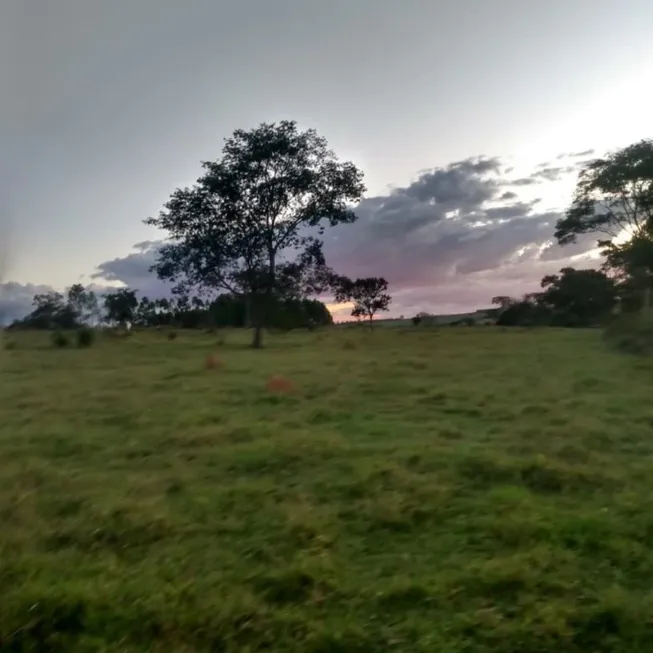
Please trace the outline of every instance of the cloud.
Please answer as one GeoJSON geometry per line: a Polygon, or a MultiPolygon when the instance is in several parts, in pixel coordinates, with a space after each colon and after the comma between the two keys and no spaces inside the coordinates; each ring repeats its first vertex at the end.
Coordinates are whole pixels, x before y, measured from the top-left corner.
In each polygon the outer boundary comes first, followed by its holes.
{"type": "Polygon", "coordinates": [[[571,153],[562,153],[555,157],[559,160],[567,158],[579,158],[591,156],[595,154],[595,149],[590,149],[579,152],[571,153]]]}
{"type": "MultiPolygon", "coordinates": [[[[557,180],[568,171],[569,166],[540,165],[530,176],[515,180],[506,179],[504,166],[499,158],[477,157],[424,171],[410,184],[392,189],[385,194],[366,198],[357,207],[358,220],[353,224],[328,229],[324,235],[324,248],[329,264],[340,273],[350,276],[383,276],[388,279],[394,299],[391,314],[409,314],[423,310],[441,312],[463,312],[488,304],[492,296],[500,294],[520,295],[538,288],[541,277],[569,264],[570,258],[594,248],[594,238],[583,239],[575,245],[560,249],[551,238],[560,212],[538,210],[540,200],[522,201],[516,191],[505,187],[516,187],[557,180]]],[[[170,287],[156,279],[149,269],[156,257],[161,241],[147,241],[136,244],[132,253],[101,263],[93,277],[99,283],[120,283],[139,290],[140,294],[152,297],[169,295],[170,287]]]]}
{"type": "Polygon", "coordinates": [[[518,187],[531,186],[545,182],[556,182],[561,180],[572,174],[578,170],[579,163],[575,163],[571,165],[561,166],[553,166],[548,163],[542,163],[537,165],[533,173],[528,176],[510,180],[506,180],[505,185],[509,186],[518,187]]]}
{"type": "Polygon", "coordinates": [[[577,167],[574,165],[569,166],[548,166],[542,167],[534,172],[530,177],[536,181],[557,181],[576,171],[577,167]]]}
{"type": "Polygon", "coordinates": [[[154,264],[162,241],[143,241],[133,246],[135,251],[123,257],[118,257],[99,264],[95,273],[91,277],[102,282],[117,283],[139,291],[139,296],[156,297],[162,297],[171,295],[171,289],[170,285],[161,281],[150,271],[150,267],[154,264]]]}
{"type": "Polygon", "coordinates": [[[506,185],[517,186],[527,186],[534,185],[538,183],[538,179],[533,176],[528,177],[520,178],[512,180],[506,182],[506,185]]]}
{"type": "Polygon", "coordinates": [[[50,292],[54,289],[47,285],[23,284],[15,282],[7,282],[0,285],[0,325],[6,325],[17,319],[21,318],[28,314],[32,309],[32,302],[34,295],[50,292]]]}
{"type": "Polygon", "coordinates": [[[407,187],[393,190],[389,195],[365,199],[358,208],[359,220],[352,225],[339,227],[326,233],[325,248],[329,261],[349,275],[378,274],[386,276],[395,288],[442,283],[453,276],[483,270],[490,271],[509,260],[516,250],[527,245],[545,243],[551,236],[558,213],[534,213],[535,202],[514,201],[517,193],[504,191],[506,181],[500,177],[500,164],[495,158],[463,161],[427,172],[407,187]]]}

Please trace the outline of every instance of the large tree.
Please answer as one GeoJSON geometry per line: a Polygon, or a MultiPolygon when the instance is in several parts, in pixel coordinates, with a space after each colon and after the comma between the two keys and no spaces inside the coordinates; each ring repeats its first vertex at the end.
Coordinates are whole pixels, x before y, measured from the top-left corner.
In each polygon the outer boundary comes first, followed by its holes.
{"type": "Polygon", "coordinates": [[[546,275],[541,282],[543,292],[538,295],[538,302],[552,311],[552,323],[561,326],[590,326],[601,323],[610,315],[617,301],[617,291],[615,281],[600,270],[588,269],[563,268],[558,275],[546,275]]]}
{"type": "Polygon", "coordinates": [[[361,172],[352,162],[341,162],[327,146],[326,141],[313,130],[300,131],[294,120],[276,123],[264,123],[249,131],[238,130],[225,141],[220,161],[202,163],[205,173],[192,188],[176,189],[158,217],[144,221],[168,233],[169,240],[161,249],[153,269],[160,278],[174,283],[178,291],[207,292],[214,295],[224,291],[247,298],[254,327],[253,347],[262,347],[262,329],[266,321],[266,309],[274,298],[287,292],[289,285],[296,291],[303,285],[298,267],[310,267],[321,252],[319,238],[326,226],[355,222],[356,216],[351,205],[360,200],[365,189],[361,172]]]}
{"type": "Polygon", "coordinates": [[[555,234],[558,243],[562,245],[576,241],[577,237],[584,234],[596,233],[599,237],[599,246],[603,248],[606,268],[620,275],[636,279],[649,299],[653,277],[653,140],[643,140],[606,156],[589,162],[581,169],[573,201],[564,218],[557,222],[555,234]]]}
{"type": "Polygon", "coordinates": [[[590,161],[580,171],[573,202],[565,217],[557,222],[555,236],[560,244],[574,242],[579,234],[600,233],[603,242],[611,242],[625,233],[629,236],[650,232],[653,221],[653,140],[643,140],[606,156],[590,161]]]}

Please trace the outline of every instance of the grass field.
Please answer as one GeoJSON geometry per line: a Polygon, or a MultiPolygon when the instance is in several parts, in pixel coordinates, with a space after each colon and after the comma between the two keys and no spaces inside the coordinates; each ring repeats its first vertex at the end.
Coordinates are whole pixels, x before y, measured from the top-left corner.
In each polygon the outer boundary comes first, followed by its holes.
{"type": "Polygon", "coordinates": [[[477,329],[380,329],[373,333],[351,329],[269,336],[263,352],[246,348],[247,334],[230,333],[221,347],[210,334],[182,333],[172,342],[159,332],[101,341],[87,351],[50,349],[47,335],[12,335],[17,348],[0,353],[0,651],[112,651],[373,653],[382,651],[542,653],[570,651],[635,653],[653,651],[653,362],[607,352],[597,331],[477,329]],[[273,373],[287,377],[296,386],[291,394],[273,394],[265,386],[273,373]],[[221,369],[204,369],[205,357],[213,351],[222,358],[221,369]]]}

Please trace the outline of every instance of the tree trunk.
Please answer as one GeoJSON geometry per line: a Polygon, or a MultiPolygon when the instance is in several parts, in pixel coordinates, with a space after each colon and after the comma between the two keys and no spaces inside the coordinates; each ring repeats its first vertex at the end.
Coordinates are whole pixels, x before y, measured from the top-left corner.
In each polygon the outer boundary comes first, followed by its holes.
{"type": "Polygon", "coordinates": [[[245,296],[245,303],[244,326],[247,330],[252,327],[252,311],[253,299],[251,294],[247,293],[245,296]]]}
{"type": "Polygon", "coordinates": [[[262,335],[262,325],[256,324],[254,327],[253,338],[251,347],[255,349],[259,349],[263,348],[262,335]]]}
{"type": "Polygon", "coordinates": [[[261,349],[263,346],[263,336],[264,316],[263,303],[265,298],[258,296],[252,296],[251,309],[251,317],[254,331],[253,332],[252,348],[257,349],[261,349]]]}
{"type": "Polygon", "coordinates": [[[643,310],[647,310],[651,308],[651,288],[649,284],[648,286],[646,286],[644,290],[643,301],[643,310]]]}

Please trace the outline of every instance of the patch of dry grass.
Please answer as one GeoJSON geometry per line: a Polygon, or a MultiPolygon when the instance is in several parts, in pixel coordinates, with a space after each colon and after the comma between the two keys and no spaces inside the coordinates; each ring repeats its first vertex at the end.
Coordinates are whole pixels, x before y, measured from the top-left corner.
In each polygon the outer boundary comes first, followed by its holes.
{"type": "Polygon", "coordinates": [[[544,653],[564,651],[640,652],[653,650],[650,620],[653,607],[653,415],[651,362],[609,352],[596,331],[502,331],[488,328],[341,330],[271,336],[264,351],[247,349],[248,334],[231,332],[220,354],[221,374],[207,374],[201,365],[215,345],[215,335],[181,332],[173,344],[162,333],[136,333],[125,339],[102,337],[91,349],[52,349],[46,335],[12,334],[13,349],[4,351],[0,395],[0,638],[6,651],[306,651],[310,652],[447,651],[544,653]],[[292,379],[293,393],[271,393],[265,385],[272,378],[292,379]]]}

